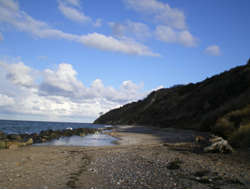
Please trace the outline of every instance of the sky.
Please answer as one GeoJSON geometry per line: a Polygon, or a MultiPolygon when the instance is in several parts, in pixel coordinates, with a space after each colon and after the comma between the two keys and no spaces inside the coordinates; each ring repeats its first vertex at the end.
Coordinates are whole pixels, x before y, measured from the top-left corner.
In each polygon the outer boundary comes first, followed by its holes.
{"type": "Polygon", "coordinates": [[[200,82],[207,78],[237,66],[246,64],[250,56],[250,23],[249,0],[206,0],[200,1],[192,0],[75,0],[0,0],[0,119],[15,120],[48,121],[73,122],[91,123],[103,113],[122,106],[128,103],[145,98],[150,92],[163,88],[168,88],[174,85],[200,82]]]}

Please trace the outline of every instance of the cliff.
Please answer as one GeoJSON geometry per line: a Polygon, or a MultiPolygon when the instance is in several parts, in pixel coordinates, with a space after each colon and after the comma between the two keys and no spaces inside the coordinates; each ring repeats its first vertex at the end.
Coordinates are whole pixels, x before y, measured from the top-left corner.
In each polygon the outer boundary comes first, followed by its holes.
{"type": "Polygon", "coordinates": [[[94,124],[117,124],[140,125],[147,125],[163,127],[172,127],[186,129],[191,129],[203,131],[209,131],[211,126],[215,124],[216,120],[220,117],[231,111],[245,107],[246,105],[250,103],[250,58],[246,65],[236,67],[217,75],[213,76],[195,84],[191,83],[187,85],[176,85],[170,88],[157,90],[152,92],[143,100],[141,100],[127,104],[120,108],[111,110],[94,121],[94,124]]]}

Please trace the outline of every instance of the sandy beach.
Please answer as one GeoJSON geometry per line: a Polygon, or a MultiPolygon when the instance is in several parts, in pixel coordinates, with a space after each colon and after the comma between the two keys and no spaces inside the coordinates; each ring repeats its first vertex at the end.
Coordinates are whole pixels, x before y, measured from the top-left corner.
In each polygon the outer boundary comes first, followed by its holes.
{"type": "Polygon", "coordinates": [[[162,129],[153,127],[133,126],[120,126],[116,131],[107,133],[121,140],[114,142],[117,146],[88,146],[27,146],[16,149],[0,149],[0,188],[14,189],[45,188],[54,189],[85,188],[89,189],[94,188],[102,189],[111,188],[161,188],[165,189],[170,188],[225,188],[229,189],[234,188],[250,188],[250,149],[236,150],[234,154],[204,153],[200,147],[196,147],[193,135],[200,135],[208,138],[209,132],[200,132],[189,130],[182,130],[170,128],[162,129]]]}

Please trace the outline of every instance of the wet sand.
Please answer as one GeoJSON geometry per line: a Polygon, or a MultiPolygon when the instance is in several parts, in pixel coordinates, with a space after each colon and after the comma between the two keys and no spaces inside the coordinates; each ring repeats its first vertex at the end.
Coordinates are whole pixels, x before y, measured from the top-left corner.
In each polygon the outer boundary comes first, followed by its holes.
{"type": "Polygon", "coordinates": [[[196,147],[193,135],[200,135],[208,138],[209,133],[205,133],[188,130],[181,130],[170,128],[165,129],[137,126],[120,126],[116,132],[107,133],[121,140],[116,141],[117,146],[100,146],[96,147],[72,146],[27,146],[16,149],[0,149],[0,188],[17,189],[42,188],[56,189],[71,188],[134,188],[207,188],[250,188],[250,150],[235,150],[235,154],[203,153],[202,148],[196,147]],[[170,168],[174,162],[180,168],[170,168]]]}

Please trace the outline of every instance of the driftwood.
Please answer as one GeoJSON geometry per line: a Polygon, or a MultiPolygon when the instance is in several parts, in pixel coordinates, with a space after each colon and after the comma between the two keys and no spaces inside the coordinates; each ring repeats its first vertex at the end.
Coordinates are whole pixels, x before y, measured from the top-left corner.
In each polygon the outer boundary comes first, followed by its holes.
{"type": "Polygon", "coordinates": [[[212,152],[229,153],[233,153],[234,151],[232,147],[228,144],[228,142],[221,137],[216,136],[214,135],[210,135],[210,140],[209,138],[210,146],[208,146],[204,148],[204,152],[212,152]]]}

